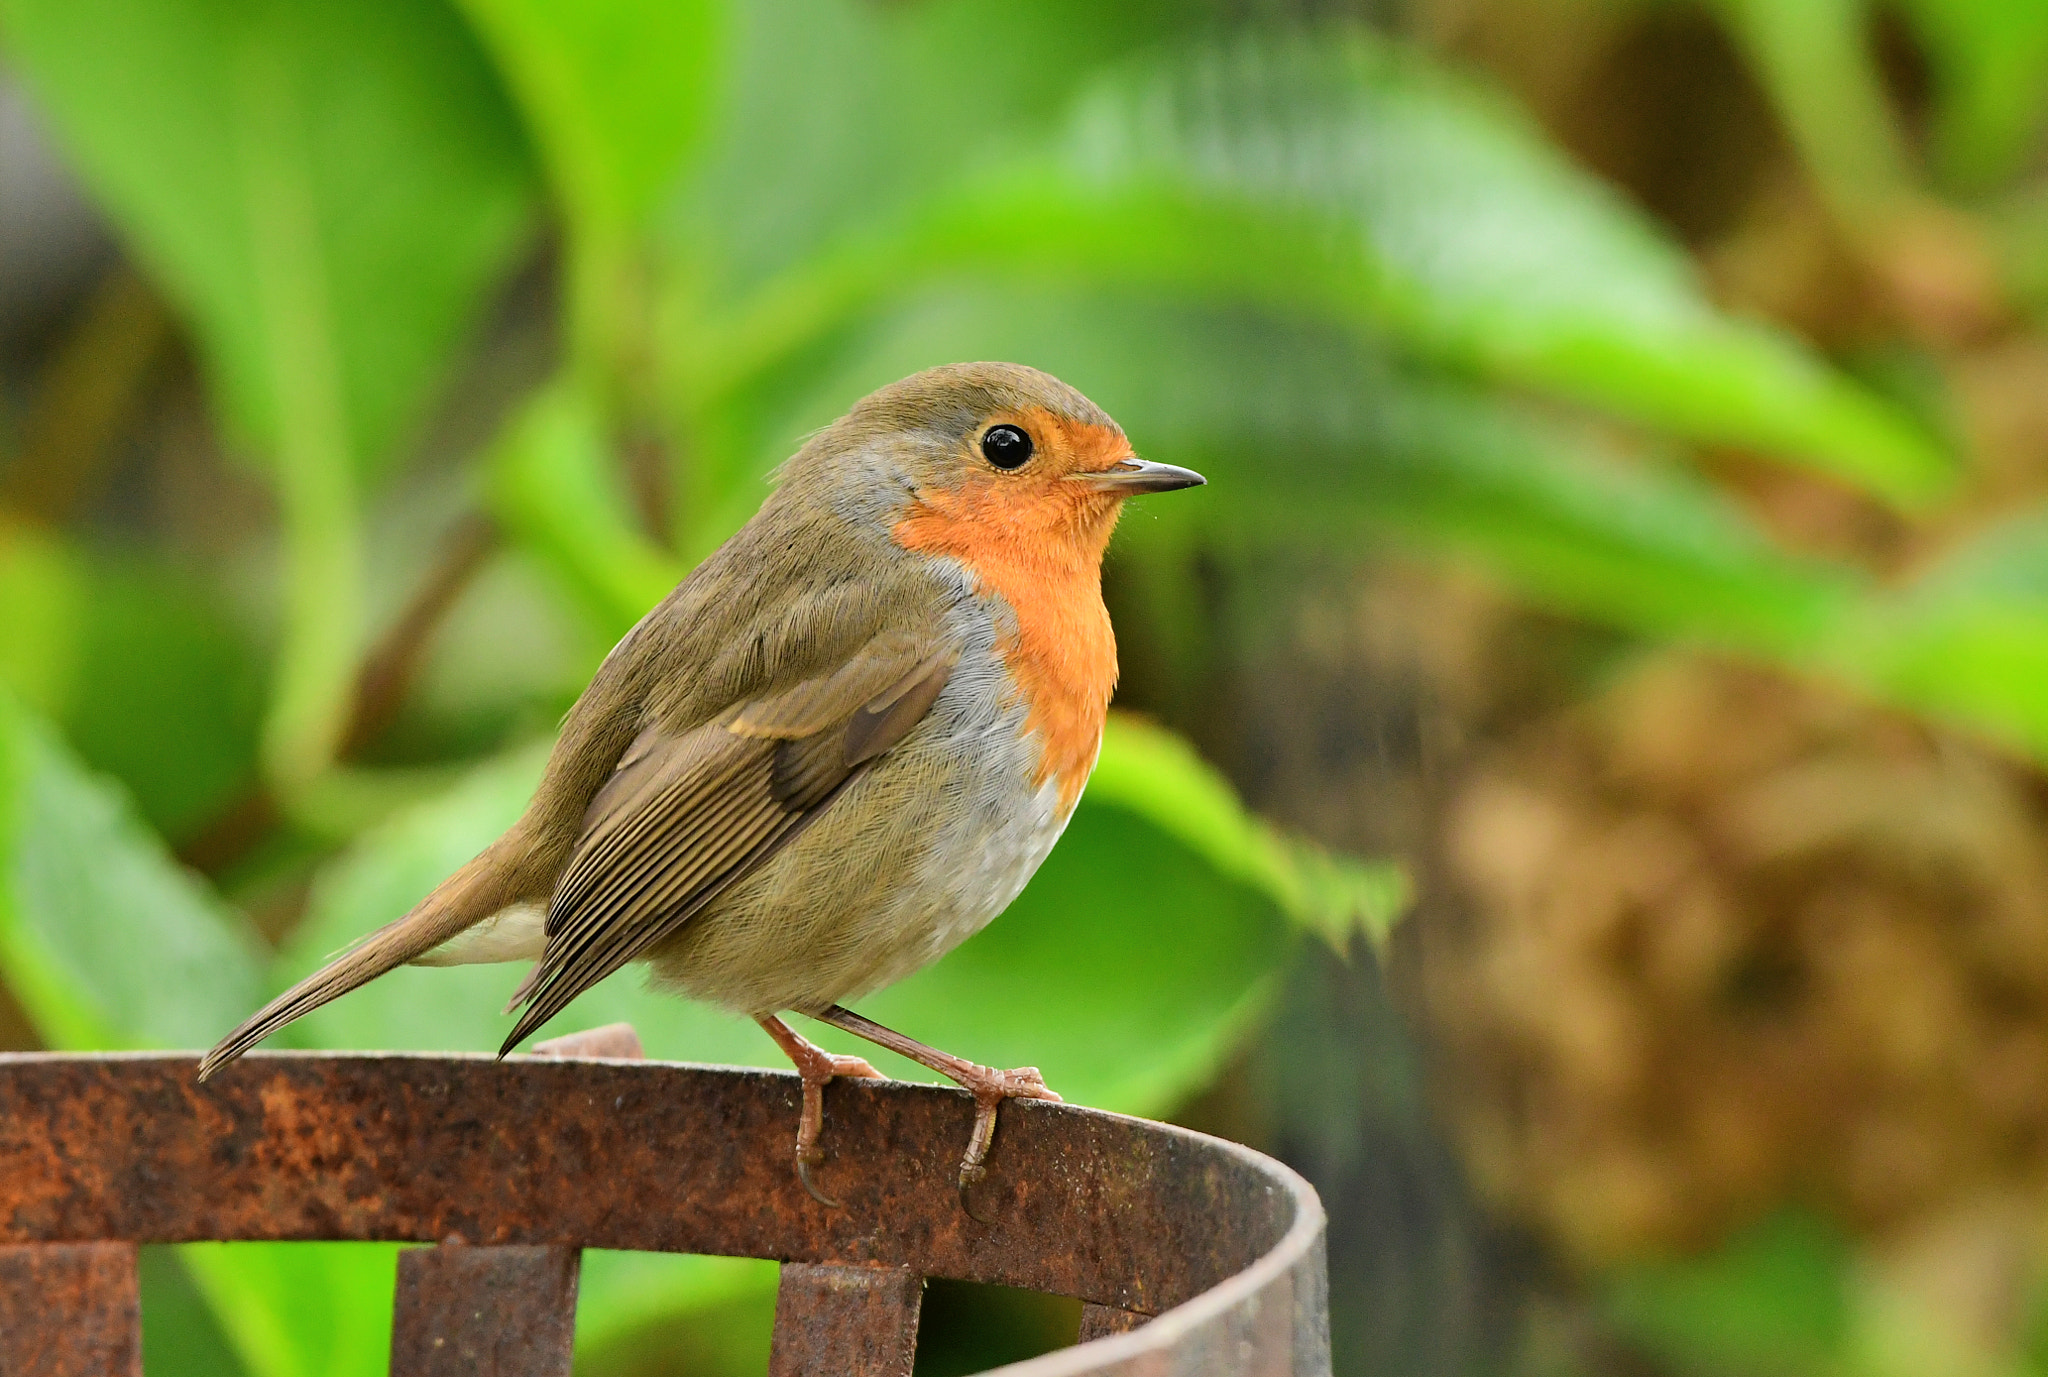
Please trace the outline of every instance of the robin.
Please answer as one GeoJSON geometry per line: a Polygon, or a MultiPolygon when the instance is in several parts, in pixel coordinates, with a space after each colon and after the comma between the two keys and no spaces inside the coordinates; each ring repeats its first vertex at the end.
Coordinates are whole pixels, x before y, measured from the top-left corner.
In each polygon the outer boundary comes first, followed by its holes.
{"type": "Polygon", "coordinates": [[[931,369],[874,392],[787,461],[762,509],[618,642],[568,715],[530,806],[509,830],[417,905],[254,1014],[202,1058],[200,1080],[297,1017],[400,965],[534,960],[509,1009],[524,1006],[500,1057],[589,988],[633,960],[648,963],[656,986],[752,1016],[794,1063],[804,1087],[795,1162],[805,1188],[829,1206],[809,1170],[821,1158],[822,1088],[836,1076],[878,1076],[866,1059],[828,1054],[778,1016],[794,1009],[915,1060],[973,1093],[978,1111],[958,1179],[962,1197],[981,1174],[1005,1098],[1057,1099],[1035,1068],[995,1070],[929,1047],[853,1013],[844,1002],[918,972],[987,924],[1019,894],[1067,825],[1097,757],[1118,660],[1100,589],[1100,563],[1125,497],[1203,484],[1194,471],[1136,458],[1122,428],[1072,387],[1027,366],[979,362],[931,369]]]}

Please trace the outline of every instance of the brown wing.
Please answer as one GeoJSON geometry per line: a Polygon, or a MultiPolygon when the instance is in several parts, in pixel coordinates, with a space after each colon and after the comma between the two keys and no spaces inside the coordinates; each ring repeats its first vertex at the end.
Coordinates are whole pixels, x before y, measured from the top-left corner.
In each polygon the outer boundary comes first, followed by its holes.
{"type": "Polygon", "coordinates": [[[838,670],[729,711],[714,721],[676,735],[651,726],[638,736],[587,810],[578,844],[549,904],[546,951],[520,992],[527,1005],[500,1055],[552,1018],[575,997],[658,942],[798,835],[864,767],[896,743],[925,715],[948,679],[958,652],[900,635],[879,636],[838,670]]]}

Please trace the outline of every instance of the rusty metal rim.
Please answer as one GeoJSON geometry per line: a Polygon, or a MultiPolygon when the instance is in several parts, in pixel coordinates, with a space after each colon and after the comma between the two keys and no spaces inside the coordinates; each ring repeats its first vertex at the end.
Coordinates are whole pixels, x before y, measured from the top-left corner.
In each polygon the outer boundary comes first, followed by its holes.
{"type": "MultiPolygon", "coordinates": [[[[1248,1308],[1318,1251],[1328,1221],[1318,1195],[1311,1184],[1284,1163],[1236,1143],[1196,1133],[1234,1155],[1287,1191],[1296,1210],[1293,1222],[1277,1244],[1246,1269],[1128,1333],[1110,1336],[986,1371],[980,1377],[1077,1377],[1121,1367],[1150,1356],[1168,1356],[1180,1350],[1198,1329],[1226,1320],[1235,1312],[1248,1308]]],[[[1179,1132],[1196,1132],[1173,1126],[1179,1132]]]]}
{"type": "MultiPolygon", "coordinates": [[[[552,1059],[261,1053],[203,1089],[192,1082],[182,1054],[0,1055],[0,1143],[29,1154],[1,1183],[43,1222],[4,1221],[17,1241],[210,1238],[453,1238],[495,1246],[564,1244],[790,1258],[813,1262],[888,1260],[928,1275],[961,1276],[1089,1299],[1096,1305],[1158,1315],[1138,1328],[1002,1369],[1019,1377],[1226,1370],[1177,1362],[1230,1361],[1248,1341],[1279,1352],[1286,1326],[1310,1370],[1327,1373],[1326,1339],[1320,1341],[1324,1212],[1310,1184],[1283,1165],[1242,1146],[1180,1128],[1071,1106],[1024,1103],[1003,1130],[1011,1162],[1006,1241],[965,1225],[951,1191],[911,1173],[867,1173],[846,1183],[866,1194],[862,1209],[821,1214],[797,1190],[784,1163],[792,1074],[605,1058],[552,1059]],[[581,1154],[602,1160],[625,1181],[673,1183],[676,1153],[692,1154],[700,1173],[692,1211],[637,1212],[627,1224],[574,1188],[581,1154]],[[1118,1231],[1089,1232],[1107,1187],[1148,1226],[1150,1253],[1118,1231]],[[264,1189],[281,1169],[294,1180],[284,1197],[264,1189]],[[545,1124],[552,1133],[531,1139],[504,1126],[545,1124]],[[161,1172],[187,1183],[180,1193],[155,1188],[161,1172]],[[638,1128],[616,1133],[621,1102],[638,1128]],[[877,1249],[877,1222],[901,1243],[877,1249]],[[1234,1229],[1247,1247],[1233,1256],[1226,1240],[1234,1229]]],[[[834,1138],[856,1160],[963,1133],[973,1106],[966,1096],[927,1085],[858,1081],[836,1097],[834,1138]]]]}

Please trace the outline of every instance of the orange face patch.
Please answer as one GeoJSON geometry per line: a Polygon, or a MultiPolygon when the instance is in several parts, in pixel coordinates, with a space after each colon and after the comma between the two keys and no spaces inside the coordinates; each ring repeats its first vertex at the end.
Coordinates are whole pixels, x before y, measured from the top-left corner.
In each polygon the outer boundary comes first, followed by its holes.
{"type": "Polygon", "coordinates": [[[1063,812],[1076,802],[1093,765],[1118,671],[1114,638],[1100,589],[1100,563],[1121,507],[1121,496],[1069,481],[1070,474],[1107,470],[1131,455],[1129,443],[1119,431],[1035,411],[991,417],[989,424],[1015,423],[1032,436],[1036,450],[1032,463],[1013,475],[969,467],[957,487],[921,492],[891,534],[903,549],[958,558],[984,593],[1002,597],[1014,613],[1017,630],[998,647],[1027,704],[1027,727],[1039,733],[1041,756],[1036,783],[1057,779],[1063,812]]]}

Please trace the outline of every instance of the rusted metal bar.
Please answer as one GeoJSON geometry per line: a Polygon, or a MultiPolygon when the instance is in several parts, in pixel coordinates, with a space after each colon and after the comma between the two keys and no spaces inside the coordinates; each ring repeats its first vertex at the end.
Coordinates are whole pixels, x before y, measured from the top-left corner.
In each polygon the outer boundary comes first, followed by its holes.
{"type": "Polygon", "coordinates": [[[400,1252],[394,1305],[391,1377],[570,1377],[580,1249],[561,1246],[472,1247],[453,1243],[400,1252]]]}
{"type": "Polygon", "coordinates": [[[1044,1102],[1006,1104],[1002,1137],[974,1203],[996,1226],[980,1224],[959,1208],[951,1149],[970,1133],[974,1102],[965,1092],[852,1079],[836,1083],[821,1182],[845,1203],[831,1211],[806,1195],[788,1165],[801,1088],[795,1075],[646,1063],[385,1055],[334,1057],[284,1052],[246,1058],[200,1086],[189,1058],[0,1055],[0,1239],[392,1239],[432,1242],[457,1234],[475,1244],[553,1243],[813,1261],[886,1261],[932,1275],[991,1281],[1157,1314],[1248,1267],[1283,1232],[1295,1206],[1255,1153],[1180,1130],[1044,1102]]]}
{"type": "Polygon", "coordinates": [[[772,1337],[769,1377],[912,1377],[924,1281],[908,1268],[869,1264],[842,1265],[787,1263],[782,1267],[772,1337]]]}
{"type": "Polygon", "coordinates": [[[1076,1343],[1085,1343],[1098,1339],[1129,1332],[1141,1326],[1150,1317],[1130,1311],[1088,1302],[1084,1303],[1076,1343]]]}
{"type": "Polygon", "coordinates": [[[30,1244],[0,1247],[0,1374],[42,1377],[141,1377],[141,1323],[136,1244],[130,1242],[30,1244]]]}
{"type": "Polygon", "coordinates": [[[960,1210],[952,1170],[974,1116],[970,1096],[930,1087],[851,1079],[835,1084],[820,1180],[845,1206],[829,1211],[805,1194],[788,1166],[800,1092],[794,1075],[640,1062],[257,1053],[197,1086],[191,1057],[0,1054],[0,1244],[215,1239],[375,1239],[434,1242],[458,1235],[476,1246],[602,1247],[763,1257],[798,1263],[884,1264],[914,1273],[1023,1287],[1156,1316],[1138,1329],[1035,1360],[1018,1372],[1327,1374],[1320,1206],[1300,1177],[1244,1148],[1173,1128],[1046,1102],[1014,1102],[975,1202],[992,1227],[960,1210]]]}

